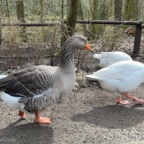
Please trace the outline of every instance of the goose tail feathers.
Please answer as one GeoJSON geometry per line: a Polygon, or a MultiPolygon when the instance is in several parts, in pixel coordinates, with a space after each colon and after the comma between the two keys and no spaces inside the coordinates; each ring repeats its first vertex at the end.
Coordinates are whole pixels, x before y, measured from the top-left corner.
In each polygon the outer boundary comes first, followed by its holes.
{"type": "Polygon", "coordinates": [[[2,74],[1,74],[0,77],[0,79],[4,78],[8,75],[2,74]]]}
{"type": "Polygon", "coordinates": [[[87,76],[85,77],[90,79],[95,80],[100,79],[98,77],[93,74],[89,75],[85,75],[87,76]]]}
{"type": "MultiPolygon", "coordinates": [[[[0,77],[0,79],[4,78],[8,75],[2,74],[1,74],[0,77]]],[[[0,90],[0,99],[1,101],[1,96],[2,92],[0,90]]]]}

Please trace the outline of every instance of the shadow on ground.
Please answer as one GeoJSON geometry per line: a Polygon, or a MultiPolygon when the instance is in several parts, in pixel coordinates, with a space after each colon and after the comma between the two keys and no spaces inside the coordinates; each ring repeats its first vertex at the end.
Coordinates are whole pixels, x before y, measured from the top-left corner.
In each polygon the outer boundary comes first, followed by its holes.
{"type": "Polygon", "coordinates": [[[19,119],[18,121],[12,124],[5,128],[0,130],[0,143],[9,144],[26,144],[30,143],[37,144],[52,144],[53,138],[53,129],[50,127],[46,125],[42,125],[44,126],[34,123],[24,124],[16,126],[18,125],[15,125],[21,121],[19,119]]]}
{"type": "Polygon", "coordinates": [[[108,105],[110,106],[100,107],[96,107],[94,108],[90,111],[84,114],[78,114],[72,117],[71,119],[74,121],[82,122],[86,122],[88,123],[97,125],[101,127],[115,129],[122,129],[135,126],[143,121],[144,121],[144,111],[132,108],[126,108],[125,106],[117,105],[108,105]]]}

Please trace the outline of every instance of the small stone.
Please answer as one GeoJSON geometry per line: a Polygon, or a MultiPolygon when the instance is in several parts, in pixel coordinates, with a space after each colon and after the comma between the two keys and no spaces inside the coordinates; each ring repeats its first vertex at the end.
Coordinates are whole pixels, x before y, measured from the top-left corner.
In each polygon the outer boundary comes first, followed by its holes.
{"type": "Polygon", "coordinates": [[[87,87],[87,83],[86,74],[84,71],[80,71],[79,73],[76,73],[76,81],[79,85],[81,87],[87,87]]]}

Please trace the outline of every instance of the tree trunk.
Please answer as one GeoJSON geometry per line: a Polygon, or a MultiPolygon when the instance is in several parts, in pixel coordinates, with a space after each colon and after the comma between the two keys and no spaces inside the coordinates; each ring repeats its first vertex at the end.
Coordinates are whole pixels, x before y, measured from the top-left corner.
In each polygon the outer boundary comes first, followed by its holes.
{"type": "Polygon", "coordinates": [[[69,3],[70,1],[69,5],[69,9],[67,17],[66,27],[63,27],[62,32],[61,40],[61,44],[63,44],[64,43],[68,36],[72,36],[74,32],[75,27],[78,13],[79,0],[70,0],[69,3]]]}
{"type": "MultiPolygon", "coordinates": [[[[78,12],[79,16],[78,14],[79,19],[84,20],[83,11],[82,4],[81,0],[79,2],[79,14],[78,12]]],[[[86,32],[86,24],[84,24],[82,25],[84,33],[86,32]]]]}
{"type": "MultiPolygon", "coordinates": [[[[39,3],[40,1],[40,22],[43,23],[44,21],[43,22],[44,11],[43,13],[44,7],[43,9],[44,5],[44,0],[40,0],[39,3]]],[[[44,42],[46,42],[46,32],[44,27],[42,27],[43,41],[44,42]]]]}
{"type": "MultiPolygon", "coordinates": [[[[25,23],[25,19],[24,10],[24,5],[23,0],[17,0],[16,3],[17,14],[17,18],[21,23],[25,23]]],[[[22,27],[20,34],[22,38],[23,43],[24,42],[27,42],[27,38],[26,31],[25,27],[22,27]]]]}
{"type": "Polygon", "coordinates": [[[107,5],[106,1],[102,0],[100,2],[100,6],[97,7],[100,7],[100,19],[102,20],[106,20],[108,15],[106,14],[108,13],[106,5],[107,5]]]}
{"type": "Polygon", "coordinates": [[[8,21],[10,22],[10,16],[9,5],[8,0],[6,0],[6,5],[7,9],[6,13],[6,17],[8,17],[8,21]]]}
{"type": "Polygon", "coordinates": [[[144,15],[142,14],[143,12],[142,13],[143,5],[143,0],[139,0],[138,3],[138,20],[142,19],[141,18],[141,15],[144,15]]]}
{"type": "Polygon", "coordinates": [[[139,0],[134,0],[134,9],[133,13],[134,17],[134,20],[139,20],[139,0]]]}
{"type": "Polygon", "coordinates": [[[137,20],[138,14],[138,0],[126,0],[125,7],[125,19],[128,20],[137,20]]]}
{"type": "Polygon", "coordinates": [[[114,5],[115,1],[114,3],[115,0],[110,0],[109,5],[106,7],[110,8],[108,9],[109,13],[108,11],[109,15],[108,17],[110,17],[110,19],[113,18],[114,14],[114,10],[115,12],[114,7],[114,5]]]}
{"type": "Polygon", "coordinates": [[[43,1],[45,0],[40,0],[40,22],[43,23],[43,1]]]}
{"type": "Polygon", "coordinates": [[[61,9],[61,17],[63,20],[64,16],[64,0],[62,0],[61,9]]]}
{"type": "Polygon", "coordinates": [[[119,20],[120,22],[122,15],[122,0],[115,0],[115,20],[119,20]]]}
{"type": "Polygon", "coordinates": [[[82,4],[81,0],[79,2],[79,11],[78,15],[79,19],[80,19],[84,20],[83,11],[82,4]]]}
{"type": "MultiPolygon", "coordinates": [[[[92,19],[94,20],[98,20],[99,18],[98,8],[99,6],[99,0],[93,0],[92,11],[92,19]]],[[[98,32],[98,25],[94,24],[93,23],[92,28],[93,33],[95,36],[98,32]]]]}
{"type": "Polygon", "coordinates": [[[124,16],[126,20],[129,20],[130,18],[130,3],[131,1],[130,0],[126,0],[125,5],[125,16],[124,16]]]}

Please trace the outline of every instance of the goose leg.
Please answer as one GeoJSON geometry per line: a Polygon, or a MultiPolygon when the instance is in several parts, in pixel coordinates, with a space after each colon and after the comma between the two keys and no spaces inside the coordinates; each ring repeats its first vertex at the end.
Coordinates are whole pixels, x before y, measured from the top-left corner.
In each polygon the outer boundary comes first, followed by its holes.
{"type": "Polygon", "coordinates": [[[26,113],[23,112],[19,110],[18,116],[19,115],[22,119],[26,119],[26,113]]]}
{"type": "Polygon", "coordinates": [[[117,100],[117,103],[119,103],[123,105],[130,104],[130,102],[126,100],[122,100],[122,97],[120,95],[117,100]]]}
{"type": "Polygon", "coordinates": [[[137,97],[131,96],[127,94],[124,94],[124,96],[133,100],[134,101],[136,101],[140,103],[144,103],[144,100],[138,99],[137,97]]]}
{"type": "Polygon", "coordinates": [[[51,122],[50,118],[40,117],[40,113],[38,112],[36,112],[35,115],[35,122],[42,124],[50,124],[51,122]]]}

